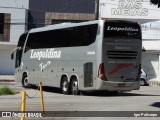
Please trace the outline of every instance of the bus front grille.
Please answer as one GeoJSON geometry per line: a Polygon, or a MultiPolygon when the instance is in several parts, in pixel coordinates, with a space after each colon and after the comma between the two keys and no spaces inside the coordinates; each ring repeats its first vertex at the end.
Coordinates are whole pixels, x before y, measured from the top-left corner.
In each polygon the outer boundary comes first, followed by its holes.
{"type": "Polygon", "coordinates": [[[113,59],[136,59],[138,54],[137,52],[133,51],[107,51],[107,54],[108,58],[113,59]]]}

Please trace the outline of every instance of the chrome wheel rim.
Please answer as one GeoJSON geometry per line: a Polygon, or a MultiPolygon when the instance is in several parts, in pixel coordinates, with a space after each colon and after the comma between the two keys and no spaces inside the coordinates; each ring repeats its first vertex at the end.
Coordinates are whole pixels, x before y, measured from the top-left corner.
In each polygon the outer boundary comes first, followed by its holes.
{"type": "Polygon", "coordinates": [[[74,80],[72,88],[73,92],[76,92],[78,89],[78,83],[79,82],[75,81],[74,80]]]}
{"type": "Polygon", "coordinates": [[[63,91],[67,91],[68,89],[68,85],[67,81],[64,81],[63,84],[63,91]]]}
{"type": "Polygon", "coordinates": [[[27,86],[28,86],[28,78],[27,76],[24,80],[24,85],[27,86]]]}

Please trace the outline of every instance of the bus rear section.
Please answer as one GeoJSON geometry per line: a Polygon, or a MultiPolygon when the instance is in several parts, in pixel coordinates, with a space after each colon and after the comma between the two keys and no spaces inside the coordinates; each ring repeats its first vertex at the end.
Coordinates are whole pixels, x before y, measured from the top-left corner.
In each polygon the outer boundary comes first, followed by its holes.
{"type": "Polygon", "coordinates": [[[140,88],[139,81],[140,72],[141,68],[141,53],[142,45],[141,34],[141,30],[139,24],[134,22],[113,21],[108,21],[104,23],[103,39],[102,46],[102,64],[99,65],[102,72],[101,79],[102,83],[102,89],[106,89],[110,91],[121,91],[136,90],[140,88]]]}

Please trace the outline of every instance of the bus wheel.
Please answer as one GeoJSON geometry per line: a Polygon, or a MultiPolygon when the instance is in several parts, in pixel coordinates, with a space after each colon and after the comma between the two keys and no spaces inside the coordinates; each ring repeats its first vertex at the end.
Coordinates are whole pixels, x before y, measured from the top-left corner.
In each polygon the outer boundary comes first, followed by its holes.
{"type": "Polygon", "coordinates": [[[146,81],[143,79],[140,80],[140,85],[143,86],[146,84],[146,81]]]}
{"type": "Polygon", "coordinates": [[[71,93],[74,95],[78,95],[79,94],[78,85],[78,81],[76,77],[74,77],[71,83],[71,93]]]}
{"type": "Polygon", "coordinates": [[[69,94],[69,84],[67,78],[68,77],[63,77],[62,80],[61,85],[61,89],[63,94],[69,94]]]}
{"type": "Polygon", "coordinates": [[[28,86],[29,88],[29,82],[28,77],[25,73],[25,75],[23,75],[22,82],[23,87],[27,88],[28,86]]]}

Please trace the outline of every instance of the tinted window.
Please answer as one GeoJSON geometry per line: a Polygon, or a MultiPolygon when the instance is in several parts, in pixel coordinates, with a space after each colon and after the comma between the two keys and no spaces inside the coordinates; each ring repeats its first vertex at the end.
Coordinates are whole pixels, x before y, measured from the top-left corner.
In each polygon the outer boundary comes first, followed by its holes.
{"type": "Polygon", "coordinates": [[[29,35],[26,47],[26,52],[29,49],[33,49],[48,48],[65,47],[83,46],[86,46],[91,44],[95,41],[97,32],[98,25],[96,24],[91,24],[93,25],[88,25],[75,27],[60,29],[48,31],[33,33],[29,34],[29,35]]]}
{"type": "Polygon", "coordinates": [[[23,34],[22,34],[19,39],[18,43],[18,47],[22,47],[23,48],[26,38],[28,34],[28,32],[27,32],[23,34]]]}
{"type": "Polygon", "coordinates": [[[16,58],[15,65],[16,68],[20,66],[21,64],[22,51],[22,49],[18,50],[17,50],[16,54],[16,58]]]}
{"type": "Polygon", "coordinates": [[[131,22],[117,21],[113,21],[111,22],[107,22],[105,23],[104,32],[104,38],[113,37],[118,38],[118,37],[134,39],[141,39],[141,30],[139,24],[135,22],[131,22]]]}
{"type": "Polygon", "coordinates": [[[2,13],[0,13],[0,34],[3,34],[4,32],[4,14],[2,13]]]}

